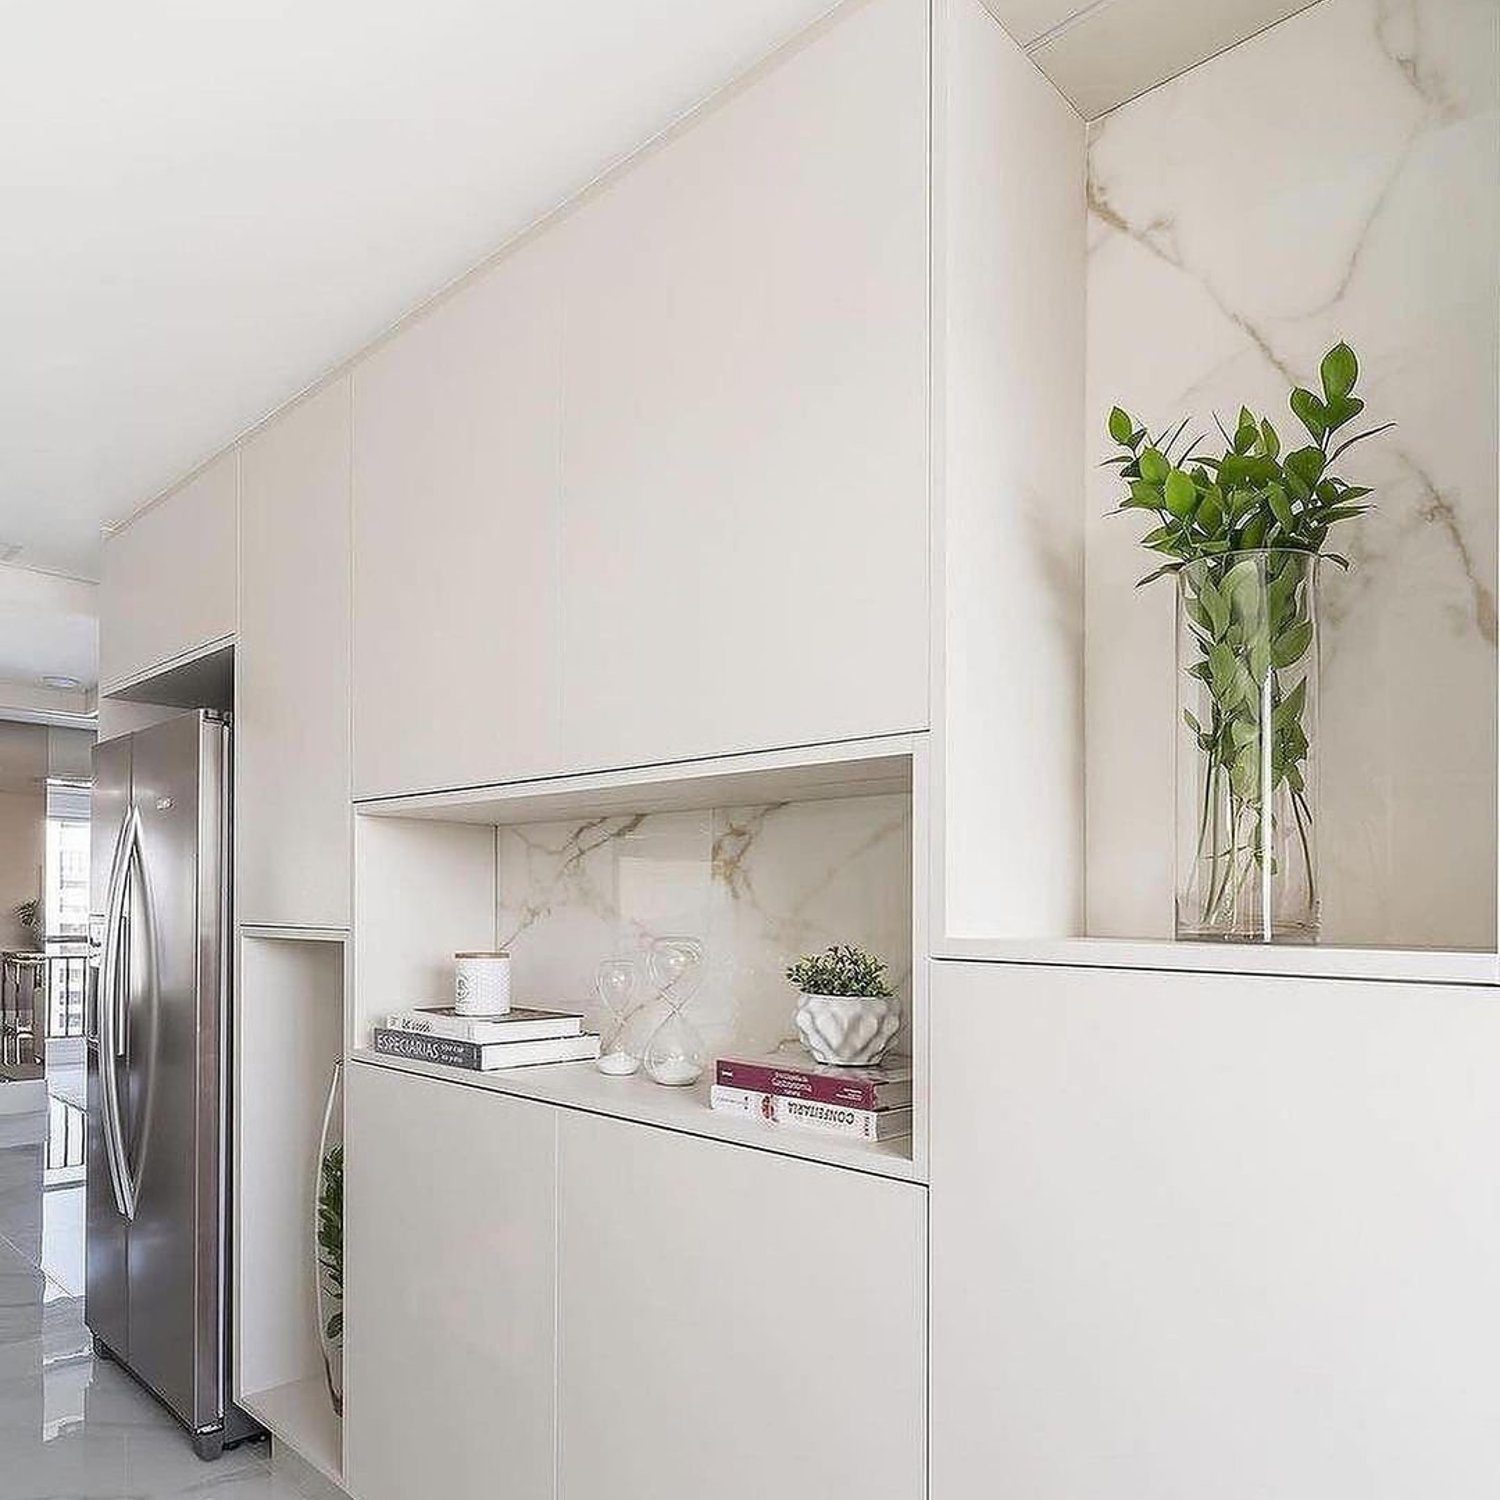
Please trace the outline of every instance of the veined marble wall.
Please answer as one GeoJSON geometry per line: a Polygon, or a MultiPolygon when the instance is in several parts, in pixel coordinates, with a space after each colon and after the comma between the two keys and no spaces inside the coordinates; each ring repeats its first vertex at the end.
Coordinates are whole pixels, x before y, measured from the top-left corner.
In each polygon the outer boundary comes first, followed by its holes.
{"type": "Polygon", "coordinates": [[[908,1010],[911,972],[911,800],[906,795],[883,795],[727,809],[611,817],[586,822],[513,826],[498,831],[499,944],[512,953],[514,989],[520,1004],[594,1004],[593,974],[599,961],[617,955],[639,955],[654,936],[691,935],[706,943],[706,978],[688,1013],[713,1050],[731,1043],[768,1052],[796,1036],[792,1018],[796,998],[783,976],[790,960],[840,941],[860,944],[883,958],[908,1010]]]}
{"type": "MultiPolygon", "coordinates": [[[[1378,509],[1339,535],[1355,566],[1346,578],[1330,568],[1324,596],[1321,840],[1326,941],[1475,948],[1495,943],[1496,804],[1497,320],[1500,316],[1500,37],[1496,0],[1321,0],[1315,6],[1096,122],[1091,129],[1087,413],[1091,459],[1105,456],[1104,417],[1116,401],[1154,427],[1185,413],[1234,415],[1242,401],[1270,413],[1285,436],[1299,430],[1284,403],[1292,382],[1315,386],[1319,356],[1342,336],[1360,353],[1366,422],[1398,421],[1397,430],[1348,454],[1349,475],[1375,487],[1378,509]]],[[[1134,591],[1146,566],[1133,519],[1104,516],[1116,498],[1107,470],[1090,476],[1087,583],[1089,925],[1098,935],[1169,935],[1172,905],[1173,596],[1170,583],[1134,591]]]]}

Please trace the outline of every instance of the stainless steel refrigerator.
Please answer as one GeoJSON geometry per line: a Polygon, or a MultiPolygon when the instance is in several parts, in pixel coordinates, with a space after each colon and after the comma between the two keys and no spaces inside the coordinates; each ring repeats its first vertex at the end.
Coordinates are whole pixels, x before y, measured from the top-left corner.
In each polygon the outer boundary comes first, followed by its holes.
{"type": "Polygon", "coordinates": [[[230,857],[230,731],[225,715],[195,710],[95,748],[92,817],[92,951],[86,1027],[88,1108],[86,1319],[99,1355],[117,1360],[184,1422],[201,1457],[210,1458],[258,1429],[229,1400],[229,1239],[230,857]]]}

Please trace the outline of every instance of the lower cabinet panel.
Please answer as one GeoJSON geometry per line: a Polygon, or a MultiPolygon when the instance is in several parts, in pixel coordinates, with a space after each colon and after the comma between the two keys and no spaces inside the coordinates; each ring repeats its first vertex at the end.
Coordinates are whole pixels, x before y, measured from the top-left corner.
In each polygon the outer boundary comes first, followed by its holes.
{"type": "Polygon", "coordinates": [[[348,1489],[359,1500],[494,1500],[546,1500],[553,1495],[556,1112],[547,1107],[357,1063],[348,1068],[346,1200],[346,1449],[348,1489]]]}
{"type": "Polygon", "coordinates": [[[935,963],[931,1007],[932,1500],[1413,1500],[1490,1500],[1500,1493],[1494,1354],[1500,1343],[1500,1087],[1500,1006],[1493,991],[1449,986],[935,963]]]}
{"type": "Polygon", "coordinates": [[[925,1192],[920,1188],[581,1114],[565,1113],[559,1121],[558,1500],[834,1500],[920,1500],[925,1494],[925,1192]]]}

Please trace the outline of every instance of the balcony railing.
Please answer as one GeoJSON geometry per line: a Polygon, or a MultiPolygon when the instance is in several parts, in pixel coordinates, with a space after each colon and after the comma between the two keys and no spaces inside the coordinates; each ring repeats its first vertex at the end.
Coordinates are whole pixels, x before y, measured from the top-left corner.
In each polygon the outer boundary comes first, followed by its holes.
{"type": "Polygon", "coordinates": [[[0,955],[0,1066],[28,1068],[44,1063],[47,1041],[83,1037],[89,950],[85,942],[70,939],[48,944],[47,952],[6,952],[0,955]]]}

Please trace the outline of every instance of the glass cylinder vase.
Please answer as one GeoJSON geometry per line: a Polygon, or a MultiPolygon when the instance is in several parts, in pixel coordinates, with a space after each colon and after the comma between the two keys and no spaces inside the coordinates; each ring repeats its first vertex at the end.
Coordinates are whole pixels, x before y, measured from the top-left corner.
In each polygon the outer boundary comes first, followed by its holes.
{"type": "Polygon", "coordinates": [[[1178,572],[1176,813],[1179,879],[1175,928],[1179,939],[1311,943],[1319,926],[1317,841],[1318,556],[1300,551],[1259,549],[1194,560],[1178,572]]]}

